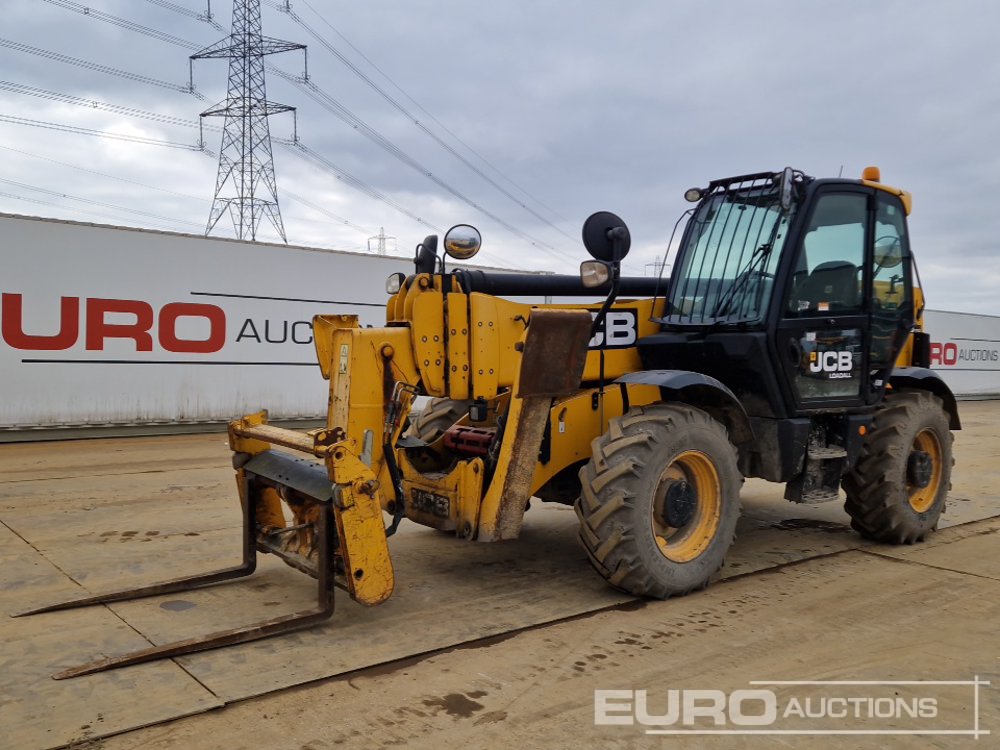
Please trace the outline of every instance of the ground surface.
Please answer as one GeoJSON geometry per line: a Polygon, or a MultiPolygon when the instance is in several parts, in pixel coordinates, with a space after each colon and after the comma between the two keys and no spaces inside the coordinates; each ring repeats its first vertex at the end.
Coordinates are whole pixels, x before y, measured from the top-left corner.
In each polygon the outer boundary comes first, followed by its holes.
{"type": "MultiPolygon", "coordinates": [[[[576,543],[572,511],[549,505],[532,508],[521,541],[496,545],[469,544],[411,526],[391,541],[398,589],[388,604],[367,611],[340,597],[333,621],[304,633],[60,683],[50,673],[88,660],[269,617],[308,606],[314,593],[311,580],[269,559],[252,579],[176,596],[19,619],[0,618],[0,747],[195,748],[474,747],[827,747],[998,746],[1000,721],[1000,402],[963,403],[965,430],[957,435],[955,484],[941,530],[924,544],[903,548],[866,544],[849,530],[840,505],[794,506],[781,500],[781,487],[748,482],[739,537],[723,580],[701,594],[666,602],[635,602],[610,590],[590,571],[576,543]],[[796,701],[816,709],[828,697],[934,700],[935,718],[781,718],[767,729],[988,731],[992,735],[862,736],[649,736],[644,725],[595,726],[595,690],[646,690],[650,715],[666,711],[672,690],[773,689],[782,710],[796,701]],[[976,689],[971,685],[833,686],[749,686],[750,681],[971,681],[976,676],[993,684],[976,689]]],[[[230,565],[238,559],[239,516],[225,439],[217,435],[0,445],[0,609],[6,613],[64,598],[230,565]]],[[[670,729],[718,730],[709,719],[670,729]]]]}

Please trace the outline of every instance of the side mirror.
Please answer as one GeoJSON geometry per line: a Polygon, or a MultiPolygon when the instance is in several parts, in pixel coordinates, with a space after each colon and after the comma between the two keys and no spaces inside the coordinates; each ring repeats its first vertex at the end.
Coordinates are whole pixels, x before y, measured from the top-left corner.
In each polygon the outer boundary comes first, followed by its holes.
{"type": "Polygon", "coordinates": [[[469,224],[460,224],[454,226],[445,234],[444,241],[445,252],[452,258],[460,260],[468,260],[477,254],[481,248],[482,240],[479,230],[469,224]]]}
{"type": "Polygon", "coordinates": [[[892,235],[876,239],[874,249],[874,259],[878,268],[892,268],[902,264],[902,250],[900,241],[897,236],[892,235]]]}
{"type": "Polygon", "coordinates": [[[599,260],[583,261],[580,266],[580,273],[581,281],[584,287],[590,289],[598,288],[607,285],[611,278],[611,270],[607,263],[599,260]]]}
{"type": "Polygon", "coordinates": [[[613,262],[621,261],[628,254],[630,247],[630,234],[624,222],[615,214],[603,211],[594,213],[585,221],[582,232],[584,245],[593,258],[600,261],[613,262]]]}

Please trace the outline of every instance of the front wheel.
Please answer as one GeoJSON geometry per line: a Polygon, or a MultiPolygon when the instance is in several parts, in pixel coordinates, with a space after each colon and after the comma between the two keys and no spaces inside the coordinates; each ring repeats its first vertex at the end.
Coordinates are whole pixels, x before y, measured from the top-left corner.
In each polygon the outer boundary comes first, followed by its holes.
{"type": "Polygon", "coordinates": [[[846,496],[845,508],[852,519],[852,526],[865,537],[877,541],[898,544],[919,542],[937,526],[949,490],[953,463],[952,442],[948,416],[940,398],[926,391],[905,390],[887,397],[875,415],[872,428],[857,464],[842,483],[846,496]]]}
{"type": "Polygon", "coordinates": [[[723,564],[725,556],[734,539],[739,510],[739,493],[742,482],[736,452],[723,425],[701,410],[682,404],[662,404],[634,409],[610,422],[608,432],[592,442],[592,458],[580,472],[582,493],[575,506],[580,522],[580,539],[594,568],[612,585],[628,593],[664,599],[705,587],[723,564]]]}

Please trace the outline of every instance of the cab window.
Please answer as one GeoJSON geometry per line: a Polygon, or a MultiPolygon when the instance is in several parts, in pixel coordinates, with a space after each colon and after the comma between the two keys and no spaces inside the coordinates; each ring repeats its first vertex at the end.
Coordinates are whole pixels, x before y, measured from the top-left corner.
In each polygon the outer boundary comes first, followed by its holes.
{"type": "Polygon", "coordinates": [[[802,243],[799,248],[785,310],[787,315],[797,317],[861,311],[863,307],[863,275],[868,218],[868,196],[858,193],[840,194],[833,193],[820,196],[812,215],[802,243]]]}

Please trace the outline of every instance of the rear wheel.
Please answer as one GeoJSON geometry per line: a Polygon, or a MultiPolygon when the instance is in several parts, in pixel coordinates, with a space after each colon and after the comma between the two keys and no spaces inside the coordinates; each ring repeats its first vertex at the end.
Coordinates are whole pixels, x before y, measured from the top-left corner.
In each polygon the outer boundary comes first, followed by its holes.
{"type": "Polygon", "coordinates": [[[877,541],[899,544],[919,542],[936,527],[945,506],[953,466],[952,441],[948,416],[940,399],[927,391],[908,390],[889,396],[875,414],[873,426],[856,466],[842,481],[847,498],[845,508],[852,518],[852,526],[865,537],[877,541]]]}
{"type": "Polygon", "coordinates": [[[720,568],[735,537],[742,477],[737,466],[737,455],[724,426],[699,409],[681,404],[641,407],[610,421],[608,432],[592,442],[593,458],[580,472],[581,494],[575,505],[580,522],[580,539],[594,568],[614,586],[631,594],[665,598],[705,587],[720,568]]]}

